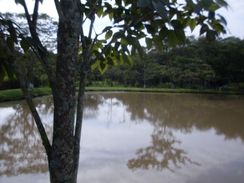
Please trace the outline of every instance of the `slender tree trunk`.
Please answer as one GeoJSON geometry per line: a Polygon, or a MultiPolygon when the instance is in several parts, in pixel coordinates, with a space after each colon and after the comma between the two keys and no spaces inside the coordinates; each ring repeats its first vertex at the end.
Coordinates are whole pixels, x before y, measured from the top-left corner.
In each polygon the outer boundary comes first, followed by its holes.
{"type": "Polygon", "coordinates": [[[74,151],[75,145],[74,141],[75,135],[75,116],[76,106],[75,85],[78,61],[78,57],[79,37],[81,22],[81,13],[78,5],[76,0],[61,0],[59,5],[60,5],[59,23],[58,32],[58,48],[56,74],[56,82],[54,91],[53,95],[54,99],[54,118],[53,137],[51,154],[50,161],[50,179],[52,183],[72,183],[76,182],[77,176],[74,170],[75,166],[78,162],[75,162],[77,158],[74,158],[74,151]]]}

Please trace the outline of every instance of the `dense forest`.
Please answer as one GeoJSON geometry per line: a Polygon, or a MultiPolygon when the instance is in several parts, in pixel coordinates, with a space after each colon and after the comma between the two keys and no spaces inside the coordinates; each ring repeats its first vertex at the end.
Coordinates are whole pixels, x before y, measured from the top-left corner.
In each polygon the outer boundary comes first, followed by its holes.
{"type": "MultiPolygon", "coordinates": [[[[97,70],[91,70],[87,79],[87,85],[91,86],[119,86],[142,87],[175,88],[211,89],[240,90],[244,90],[244,41],[234,37],[227,38],[209,42],[209,41],[203,38],[196,39],[192,38],[189,38],[187,43],[172,49],[173,48],[168,48],[160,52],[155,49],[148,51],[145,48],[145,53],[144,57],[134,56],[131,63],[118,63],[114,66],[109,67],[106,72],[102,74],[97,70]]],[[[42,70],[32,53],[28,53],[20,56],[20,60],[23,64],[23,72],[26,72],[31,83],[35,86],[47,86],[48,84],[47,77],[42,70]]],[[[18,88],[18,82],[5,78],[5,82],[0,85],[1,89],[12,88],[18,88]]],[[[51,54],[52,60],[55,60],[55,54],[51,54]]]]}
{"type": "Polygon", "coordinates": [[[119,64],[115,67],[110,68],[102,75],[98,72],[92,72],[89,76],[89,84],[95,85],[102,84],[113,86],[117,85],[139,87],[151,87],[174,88],[192,88],[203,89],[207,88],[230,89],[244,89],[244,41],[234,37],[230,37],[228,38],[222,39],[210,42],[203,38],[196,40],[192,38],[188,38],[188,43],[182,46],[177,47],[173,49],[165,49],[162,53],[155,50],[148,51],[148,53],[142,58],[134,56],[132,64],[125,64],[121,65],[119,64]]]}

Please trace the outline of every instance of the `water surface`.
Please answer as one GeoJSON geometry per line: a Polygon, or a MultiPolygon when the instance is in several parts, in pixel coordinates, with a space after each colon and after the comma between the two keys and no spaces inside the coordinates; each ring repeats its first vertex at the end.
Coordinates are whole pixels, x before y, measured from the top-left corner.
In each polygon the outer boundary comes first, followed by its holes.
{"type": "MultiPolygon", "coordinates": [[[[243,183],[244,177],[244,97],[236,96],[176,94],[125,93],[88,93],[86,97],[81,145],[80,165],[78,177],[78,182],[89,183],[160,183],[174,183],[178,182],[185,183],[243,183]]],[[[46,157],[35,125],[27,107],[24,102],[0,103],[0,183],[34,182],[48,183],[49,179],[47,171],[46,157]]],[[[44,97],[36,100],[38,110],[44,122],[47,132],[51,135],[52,127],[52,120],[53,106],[51,97],[44,97]]]]}

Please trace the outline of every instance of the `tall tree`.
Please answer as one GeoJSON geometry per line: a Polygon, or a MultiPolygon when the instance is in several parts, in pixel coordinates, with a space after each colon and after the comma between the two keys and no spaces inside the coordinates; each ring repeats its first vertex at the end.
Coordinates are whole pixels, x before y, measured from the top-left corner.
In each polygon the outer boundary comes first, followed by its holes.
{"type": "MultiPolygon", "coordinates": [[[[48,56],[48,52],[41,40],[37,32],[38,11],[39,5],[44,0],[35,0],[33,9],[33,13],[30,13],[25,0],[14,0],[23,6],[31,35],[28,39],[17,31],[17,26],[11,22],[2,19],[1,23],[8,27],[9,34],[6,36],[12,38],[8,40],[12,46],[18,42],[17,35],[21,37],[20,45],[26,50],[30,47],[38,56],[48,76],[53,96],[54,103],[53,134],[52,143],[49,142],[41,120],[32,101],[29,91],[24,81],[20,80],[24,95],[34,118],[40,134],[47,154],[50,174],[50,181],[53,183],[75,183],[77,178],[77,173],[79,162],[80,136],[82,124],[83,102],[84,90],[86,73],[92,67],[93,69],[97,68],[103,73],[109,64],[110,65],[131,61],[129,55],[137,52],[143,56],[143,50],[140,44],[140,39],[144,39],[150,48],[154,43],[160,50],[165,44],[176,45],[178,42],[183,43],[185,39],[185,34],[184,29],[189,27],[193,30],[196,26],[200,26],[200,34],[206,34],[208,38],[212,39],[220,33],[225,31],[224,25],[225,21],[223,17],[215,13],[220,7],[227,6],[225,0],[187,0],[183,3],[180,3],[176,0],[115,0],[111,1],[105,0],[91,0],[87,1],[73,0],[54,0],[59,17],[57,36],[57,58],[55,67],[51,66],[48,56]],[[101,21],[107,17],[113,22],[99,33],[95,28],[96,21],[101,21]],[[79,83],[79,92],[77,98],[75,92],[77,80],[79,83]],[[89,30],[85,31],[84,27],[88,22],[89,30]]],[[[16,76],[22,76],[19,71],[16,76]]]]}

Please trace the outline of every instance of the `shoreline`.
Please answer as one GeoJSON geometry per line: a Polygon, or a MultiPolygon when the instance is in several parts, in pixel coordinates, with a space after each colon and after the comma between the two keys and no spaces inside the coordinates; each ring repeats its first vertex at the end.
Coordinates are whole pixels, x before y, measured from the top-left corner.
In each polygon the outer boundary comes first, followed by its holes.
{"type": "MultiPolygon", "coordinates": [[[[240,91],[227,91],[212,89],[206,89],[202,90],[196,89],[180,89],[182,88],[177,89],[157,88],[143,88],[123,87],[86,87],[85,91],[88,92],[141,92],[150,93],[174,93],[201,94],[206,94],[227,95],[244,95],[244,92],[240,91]]],[[[24,98],[20,89],[11,89],[7,90],[0,90],[0,102],[5,102],[12,101],[23,100],[24,98]]],[[[51,89],[47,87],[42,87],[44,88],[34,88],[32,91],[32,96],[35,97],[39,97],[49,95],[51,95],[51,89]]]]}

